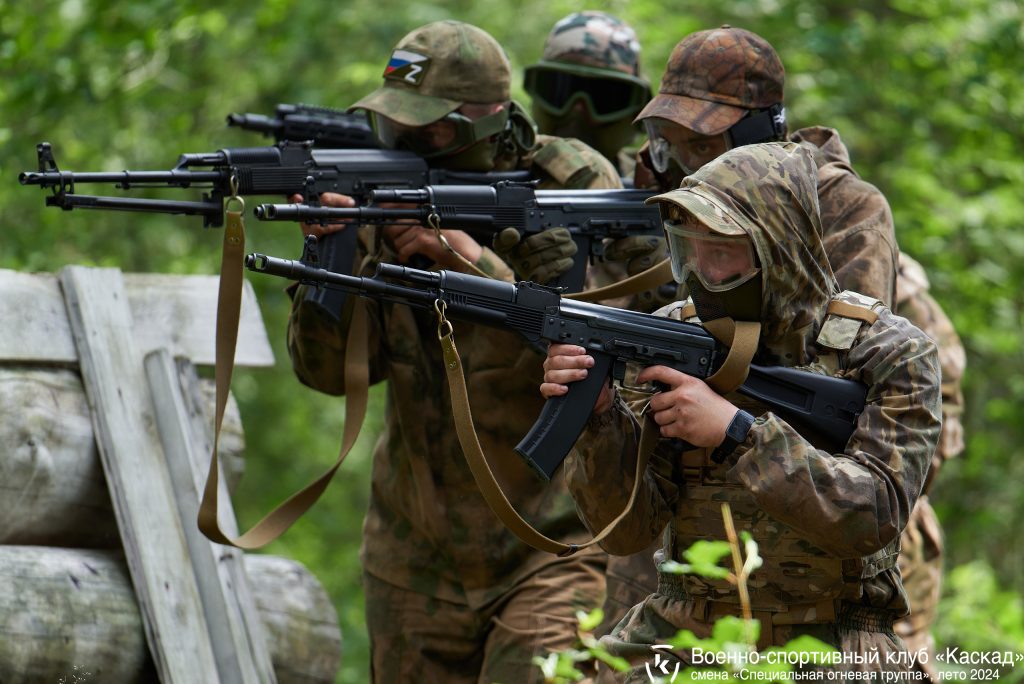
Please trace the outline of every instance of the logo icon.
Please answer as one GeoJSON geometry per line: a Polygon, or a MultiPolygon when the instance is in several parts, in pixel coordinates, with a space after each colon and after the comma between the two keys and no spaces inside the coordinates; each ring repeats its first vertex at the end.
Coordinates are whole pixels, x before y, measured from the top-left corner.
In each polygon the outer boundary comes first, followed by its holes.
{"type": "Polygon", "coordinates": [[[673,670],[669,670],[672,664],[671,660],[667,658],[663,658],[659,649],[663,649],[670,650],[672,646],[666,645],[652,645],[651,648],[655,652],[654,663],[645,663],[645,669],[649,678],[652,683],[663,682],[667,680],[670,684],[676,680],[680,669],[681,663],[676,661],[673,670]]]}
{"type": "Polygon", "coordinates": [[[409,51],[399,49],[394,51],[385,69],[384,78],[402,81],[414,85],[420,85],[431,62],[430,57],[409,51]]]}

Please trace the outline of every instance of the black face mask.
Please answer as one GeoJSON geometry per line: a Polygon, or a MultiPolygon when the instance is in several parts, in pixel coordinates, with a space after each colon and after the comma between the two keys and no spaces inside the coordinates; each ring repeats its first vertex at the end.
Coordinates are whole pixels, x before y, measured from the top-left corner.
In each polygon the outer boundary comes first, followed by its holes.
{"type": "Polygon", "coordinates": [[[686,280],[697,314],[703,323],[722,318],[730,318],[736,321],[760,321],[762,300],[761,291],[761,277],[754,277],[739,286],[724,292],[713,292],[706,289],[695,274],[691,274],[686,280]]]}

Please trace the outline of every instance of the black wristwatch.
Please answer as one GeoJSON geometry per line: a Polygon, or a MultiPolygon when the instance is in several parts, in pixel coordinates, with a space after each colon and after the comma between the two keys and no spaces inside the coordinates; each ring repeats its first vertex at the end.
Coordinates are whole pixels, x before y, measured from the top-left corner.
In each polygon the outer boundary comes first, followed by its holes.
{"type": "Polygon", "coordinates": [[[743,410],[738,410],[727,428],[725,437],[722,443],[711,453],[710,457],[713,462],[720,464],[744,441],[755,419],[751,414],[743,410]]]}

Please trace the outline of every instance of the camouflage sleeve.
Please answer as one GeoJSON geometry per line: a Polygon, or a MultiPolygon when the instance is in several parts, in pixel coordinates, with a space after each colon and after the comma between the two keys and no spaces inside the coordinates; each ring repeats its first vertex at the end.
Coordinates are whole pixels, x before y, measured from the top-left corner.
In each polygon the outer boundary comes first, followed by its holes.
{"type": "MultiPolygon", "coordinates": [[[[602,416],[593,416],[583,434],[565,462],[565,479],[576,504],[578,515],[593,534],[597,534],[625,509],[632,491],[635,476],[639,428],[635,419],[618,395],[615,406],[602,416]]],[[[670,519],[679,495],[673,472],[673,460],[664,456],[659,449],[651,456],[633,509],[599,545],[612,555],[628,555],[644,550],[658,537],[670,519]]]]}
{"type": "Polygon", "coordinates": [[[938,445],[924,490],[928,492],[934,478],[944,461],[954,457],[962,451],[964,446],[961,418],[964,402],[961,387],[961,381],[966,363],[964,347],[949,318],[927,291],[921,290],[905,298],[901,296],[899,304],[899,314],[907,319],[937,343],[942,377],[942,405],[943,425],[938,445]]]}
{"type": "Polygon", "coordinates": [[[483,253],[475,265],[488,276],[500,280],[507,282],[515,282],[516,278],[515,274],[511,267],[497,254],[487,245],[482,245],[483,249],[483,253]]]}
{"type": "MultiPolygon", "coordinates": [[[[287,345],[294,372],[302,383],[316,390],[333,395],[344,395],[344,366],[347,349],[347,340],[355,297],[345,296],[345,304],[337,319],[330,315],[320,306],[304,298],[309,286],[294,284],[289,290],[292,300],[287,329],[287,345]]],[[[382,312],[378,303],[364,299],[368,308],[367,337],[371,384],[381,381],[386,377],[385,346],[382,331],[382,312]]],[[[366,237],[361,231],[357,258],[362,259],[367,248],[361,241],[366,237]]],[[[372,275],[371,271],[361,275],[372,275]]]]}
{"type": "Polygon", "coordinates": [[[868,385],[867,404],[843,453],[833,454],[817,449],[782,419],[770,412],[758,418],[743,445],[735,451],[729,477],[746,485],[765,512],[803,533],[806,539],[840,558],[864,556],[876,552],[900,534],[921,491],[941,427],[938,355],[934,343],[905,320],[885,310],[850,352],[848,376],[868,385]]]}
{"type": "Polygon", "coordinates": [[[891,211],[887,201],[878,189],[859,178],[843,164],[828,164],[819,170],[819,195],[824,248],[842,289],[855,291],[881,300],[889,307],[894,306],[898,250],[891,211]]]}
{"type": "Polygon", "coordinates": [[[571,138],[563,138],[541,135],[537,139],[537,146],[531,154],[530,161],[536,176],[542,180],[538,187],[542,189],[617,189],[622,187],[621,179],[612,163],[598,152],[581,141],[571,138]]]}
{"type": "MultiPolygon", "coordinates": [[[[307,286],[300,285],[293,290],[292,308],[288,319],[287,345],[294,372],[302,383],[316,390],[333,395],[343,395],[345,391],[344,364],[347,351],[347,338],[352,317],[353,297],[346,297],[345,308],[337,320],[325,314],[322,308],[303,299],[307,286]]],[[[382,342],[379,305],[374,302],[364,300],[368,310],[367,340],[370,365],[370,385],[385,379],[384,346],[382,342]]]]}

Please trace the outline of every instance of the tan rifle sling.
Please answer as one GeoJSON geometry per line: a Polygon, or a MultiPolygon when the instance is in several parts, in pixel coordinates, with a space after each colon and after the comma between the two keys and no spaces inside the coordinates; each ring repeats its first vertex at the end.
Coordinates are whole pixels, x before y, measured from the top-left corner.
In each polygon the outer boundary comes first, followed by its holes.
{"type": "Polygon", "coordinates": [[[224,238],[216,324],[216,405],[213,453],[198,516],[198,527],[212,541],[245,549],[255,549],[264,546],[282,534],[317,501],[354,445],[365,417],[368,399],[367,305],[362,297],[353,298],[353,317],[349,328],[345,366],[345,418],[343,442],[336,462],[324,473],[276,507],[248,531],[236,538],[231,538],[221,530],[218,520],[218,443],[231,382],[240,316],[243,280],[245,239],[244,226],[240,212],[228,211],[224,238]]]}

